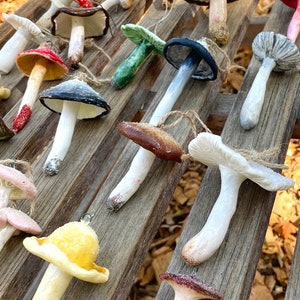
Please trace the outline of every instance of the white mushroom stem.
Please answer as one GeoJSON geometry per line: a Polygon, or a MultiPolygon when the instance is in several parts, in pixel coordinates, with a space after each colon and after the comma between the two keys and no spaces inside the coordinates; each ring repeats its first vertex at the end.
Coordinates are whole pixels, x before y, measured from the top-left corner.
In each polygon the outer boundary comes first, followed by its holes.
{"type": "MultiPolygon", "coordinates": [[[[122,207],[138,189],[143,182],[150,170],[156,156],[151,152],[140,147],[138,151],[133,159],[132,163],[128,171],[111,193],[107,201],[108,208],[115,211],[122,207]]],[[[149,122],[149,124],[156,126],[164,115],[171,111],[172,108],[180,95],[186,84],[191,77],[199,63],[185,61],[181,66],[178,71],[163,97],[157,106],[149,122]]]]}
{"type": "Polygon", "coordinates": [[[210,34],[214,40],[218,43],[222,45],[227,43],[229,36],[229,30],[227,24],[227,1],[225,0],[210,0],[209,9],[209,30],[210,34]]]}
{"type": "Polygon", "coordinates": [[[11,190],[11,188],[6,186],[6,181],[2,180],[0,180],[0,208],[3,208],[8,206],[11,190]]]}
{"type": "Polygon", "coordinates": [[[52,26],[51,18],[56,12],[59,8],[67,6],[71,6],[69,5],[74,1],[72,0],[50,0],[51,2],[51,4],[47,11],[44,13],[36,23],[38,26],[44,29],[50,29],[52,26]]]}
{"type": "Polygon", "coordinates": [[[60,118],[55,135],[53,145],[51,150],[48,156],[44,166],[44,170],[46,174],[51,175],[57,174],[59,172],[59,168],[61,163],[65,157],[71,144],[73,134],[77,118],[77,114],[79,109],[78,103],[71,101],[64,101],[62,110],[60,118]]]}
{"type": "Polygon", "coordinates": [[[68,49],[68,59],[71,66],[76,67],[78,66],[78,64],[82,59],[84,51],[85,30],[84,27],[84,19],[85,18],[81,17],[72,16],[72,26],[68,49]]]}
{"type": "Polygon", "coordinates": [[[267,82],[272,71],[275,68],[276,64],[275,60],[269,57],[265,57],[263,61],[261,66],[254,80],[246,98],[243,104],[240,115],[240,123],[242,127],[246,130],[250,130],[256,126],[259,120],[263,105],[264,101],[267,84],[267,82]]]}
{"type": "Polygon", "coordinates": [[[13,226],[8,224],[4,227],[0,228],[0,252],[1,252],[4,246],[9,239],[13,236],[16,231],[16,228],[13,226]]]}
{"type": "Polygon", "coordinates": [[[221,191],[205,224],[201,231],[186,243],[182,251],[182,257],[188,264],[197,265],[205,261],[212,256],[222,243],[226,234],[232,217],[236,210],[238,194],[240,186],[246,177],[237,173],[230,169],[224,166],[219,166],[221,177],[221,191]]]}
{"type": "Polygon", "coordinates": [[[133,0],[106,0],[99,5],[101,5],[103,9],[108,10],[112,7],[119,4],[121,5],[123,9],[127,9],[131,7],[133,3],[133,0]]]}
{"type": "Polygon", "coordinates": [[[73,276],[63,271],[54,265],[50,263],[39,285],[33,298],[33,300],[57,300],[62,298],[73,277],[73,276]]]}

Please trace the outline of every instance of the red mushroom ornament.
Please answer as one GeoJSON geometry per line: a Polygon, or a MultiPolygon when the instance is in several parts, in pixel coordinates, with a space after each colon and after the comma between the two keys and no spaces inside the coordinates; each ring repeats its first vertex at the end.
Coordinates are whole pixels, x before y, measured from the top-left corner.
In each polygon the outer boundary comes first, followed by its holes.
{"type": "Polygon", "coordinates": [[[289,24],[287,31],[287,36],[291,41],[295,42],[299,34],[300,30],[300,0],[281,0],[283,3],[290,7],[295,9],[295,11],[289,24]]]}
{"type": "Polygon", "coordinates": [[[36,49],[26,50],[18,54],[16,61],[18,68],[28,77],[27,87],[22,99],[17,115],[13,121],[13,129],[16,133],[22,130],[28,122],[32,114],[32,109],[37,97],[43,80],[56,80],[65,77],[68,73],[68,67],[60,57],[56,53],[49,42],[42,44],[36,49]]]}

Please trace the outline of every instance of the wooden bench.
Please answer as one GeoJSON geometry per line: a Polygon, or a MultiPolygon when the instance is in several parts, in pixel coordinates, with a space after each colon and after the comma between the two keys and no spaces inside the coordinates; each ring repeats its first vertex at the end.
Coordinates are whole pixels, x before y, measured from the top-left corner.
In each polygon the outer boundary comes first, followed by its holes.
{"type": "MultiPolygon", "coordinates": [[[[95,88],[113,108],[104,120],[78,121],[70,149],[58,175],[50,177],[43,173],[42,168],[51,146],[59,117],[36,103],[33,116],[26,128],[10,140],[1,144],[1,159],[12,158],[27,160],[32,164],[35,182],[39,192],[33,216],[43,229],[42,236],[47,236],[58,227],[72,220],[79,220],[84,213],[88,212],[94,215],[91,225],[99,236],[101,251],[96,263],[106,267],[111,271],[108,283],[96,285],[73,279],[65,295],[65,299],[126,299],[151,242],[159,226],[177,184],[185,170],[187,163],[177,164],[156,160],[146,181],[128,203],[117,214],[107,211],[106,202],[109,194],[125,173],[138,147],[120,135],[115,126],[123,120],[133,120],[142,113],[142,121],[147,121],[170,83],[176,72],[162,57],[152,55],[125,89],[117,90],[107,85],[95,88]]],[[[275,193],[267,193],[250,182],[246,182],[241,189],[238,209],[225,242],[218,253],[206,263],[200,266],[196,273],[204,280],[211,283],[224,294],[224,299],[247,299],[251,286],[273,203],[275,193]]],[[[259,64],[252,61],[241,90],[237,97],[227,118],[222,135],[225,143],[242,148],[251,146],[258,151],[271,146],[281,146],[281,152],[276,161],[282,163],[296,120],[298,86],[296,72],[272,75],[267,95],[262,124],[250,132],[244,132],[237,126],[238,112],[259,64]],[[275,113],[281,122],[276,125],[272,117],[275,113]],[[290,91],[281,88],[286,86],[292,86],[290,91]],[[278,112],[280,105],[285,108],[278,112]],[[271,101],[278,100],[274,106],[271,101]]],[[[146,28],[160,21],[165,13],[160,1],[136,1],[130,10],[110,9],[112,31],[96,42],[112,58],[111,62],[98,50],[92,47],[86,48],[83,62],[100,79],[110,78],[116,67],[135,46],[125,38],[119,28],[121,24],[138,23],[146,28]]],[[[0,299],[31,299],[48,264],[27,252],[22,245],[23,235],[10,239],[0,254],[0,299]]],[[[174,37],[185,36],[196,40],[207,35],[208,20],[201,8],[179,0],[174,5],[165,23],[158,24],[156,33],[164,40],[174,37]]],[[[186,273],[196,272],[181,261],[180,253],[183,243],[201,227],[213,204],[219,184],[218,172],[209,169],[168,270],[186,273]],[[201,199],[212,199],[206,202],[201,199]]],[[[190,80],[173,109],[184,111],[191,109],[196,110],[204,122],[209,118],[218,103],[219,91],[223,79],[221,75],[215,82],[202,82],[190,80]]],[[[240,0],[229,5],[228,22],[231,33],[229,44],[223,47],[231,60],[244,38],[257,1],[240,0]]],[[[0,111],[6,123],[10,125],[17,111],[19,102],[26,87],[27,79],[15,67],[10,74],[2,77],[2,84],[12,89],[12,97],[1,105],[0,111]]],[[[265,29],[284,33],[292,11],[277,2],[265,29]],[[277,22],[278,15],[282,16],[281,22],[277,22]]],[[[16,13],[36,21],[48,7],[49,3],[31,0],[16,13]]],[[[190,127],[186,125],[171,131],[182,144],[186,146],[191,137],[190,127]]],[[[0,26],[1,46],[14,31],[7,23],[0,26]]],[[[173,299],[171,288],[163,284],[158,294],[157,299],[173,299]]],[[[40,90],[48,88],[56,83],[44,82],[40,90]]],[[[64,48],[60,55],[66,59],[67,52],[64,48]]],[[[20,207],[28,211],[28,205],[24,204],[20,207]]]]}

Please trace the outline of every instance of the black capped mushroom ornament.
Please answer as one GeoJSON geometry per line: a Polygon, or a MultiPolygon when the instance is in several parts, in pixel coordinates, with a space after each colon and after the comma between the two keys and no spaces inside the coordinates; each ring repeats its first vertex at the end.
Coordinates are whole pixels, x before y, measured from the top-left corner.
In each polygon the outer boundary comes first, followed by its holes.
{"type": "Polygon", "coordinates": [[[296,67],[300,60],[300,54],[297,46],[285,36],[281,34],[272,32],[260,32],[255,38],[252,43],[253,55],[261,64],[261,65],[244,102],[240,114],[240,124],[245,130],[249,130],[253,128],[258,124],[264,101],[268,80],[272,71],[281,72],[289,71],[296,67]]]}
{"type": "Polygon", "coordinates": [[[52,148],[48,156],[44,166],[44,170],[47,175],[54,175],[58,173],[61,164],[64,159],[71,144],[73,134],[77,119],[82,120],[99,118],[109,113],[111,109],[104,99],[92,88],[86,82],[76,79],[72,79],[45,90],[40,95],[39,100],[43,105],[52,111],[60,114],[60,118],[55,135],[52,148]]]}
{"type": "MultiPolygon", "coordinates": [[[[192,78],[200,80],[215,80],[218,73],[218,67],[214,59],[208,50],[200,42],[185,38],[174,38],[165,43],[164,50],[164,55],[168,62],[175,67],[178,71],[168,88],[163,97],[158,104],[151,117],[149,124],[154,126],[158,125],[161,118],[165,115],[170,112],[176,101],[182,92],[188,81],[192,78]]],[[[156,157],[152,152],[140,147],[132,162],[129,170],[110,194],[107,203],[108,209],[115,211],[119,210],[131,197],[138,189],[146,177],[156,157]]]]}

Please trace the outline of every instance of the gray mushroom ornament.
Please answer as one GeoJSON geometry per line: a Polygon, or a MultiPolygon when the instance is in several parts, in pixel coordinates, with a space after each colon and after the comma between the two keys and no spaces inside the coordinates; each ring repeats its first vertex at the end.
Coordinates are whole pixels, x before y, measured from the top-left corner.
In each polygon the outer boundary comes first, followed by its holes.
{"type": "Polygon", "coordinates": [[[47,175],[55,175],[59,173],[60,166],[66,155],[70,147],[77,119],[78,120],[86,120],[99,118],[108,114],[111,109],[108,103],[91,87],[86,82],[76,79],[71,79],[43,91],[40,95],[39,100],[44,106],[53,112],[61,114],[56,131],[52,147],[44,165],[44,170],[47,175]]]}

